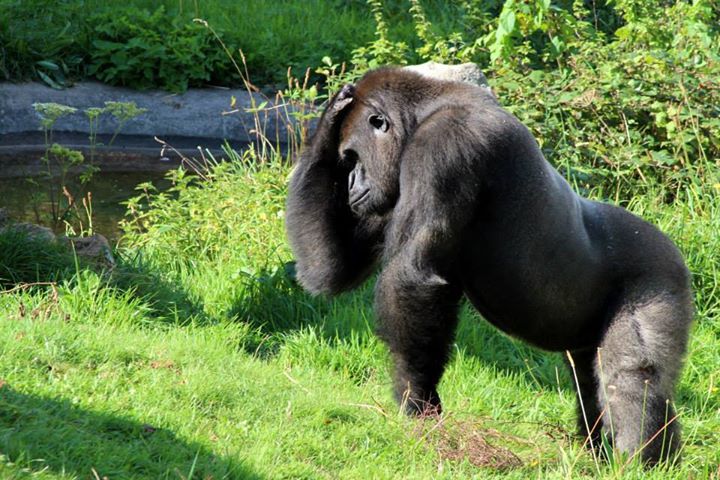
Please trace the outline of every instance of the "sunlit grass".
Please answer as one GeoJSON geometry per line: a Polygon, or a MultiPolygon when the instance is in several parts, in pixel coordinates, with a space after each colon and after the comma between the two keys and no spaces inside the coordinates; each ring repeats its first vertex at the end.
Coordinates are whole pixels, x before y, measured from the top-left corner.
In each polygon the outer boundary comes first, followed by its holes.
{"type": "Polygon", "coordinates": [[[679,244],[694,274],[697,318],[677,402],[685,431],[682,466],[646,473],[636,464],[599,464],[573,439],[574,399],[571,380],[558,355],[540,352],[498,333],[468,307],[464,308],[453,360],[440,387],[447,410],[442,424],[405,418],[391,399],[388,352],[373,334],[372,284],[333,300],[307,297],[289,278],[285,264],[291,257],[283,236],[283,206],[288,166],[278,161],[252,162],[237,160],[216,168],[205,183],[179,178],[177,190],[145,197],[145,206],[134,204],[136,215],[121,246],[119,267],[110,275],[84,271],[58,277],[57,287],[0,293],[0,474],[5,478],[103,478],[459,478],[707,478],[718,466],[720,339],[717,255],[720,239],[720,202],[715,189],[698,187],[668,206],[637,197],[629,207],[665,230],[679,244]],[[483,441],[492,446],[498,457],[492,460],[483,441]]]}

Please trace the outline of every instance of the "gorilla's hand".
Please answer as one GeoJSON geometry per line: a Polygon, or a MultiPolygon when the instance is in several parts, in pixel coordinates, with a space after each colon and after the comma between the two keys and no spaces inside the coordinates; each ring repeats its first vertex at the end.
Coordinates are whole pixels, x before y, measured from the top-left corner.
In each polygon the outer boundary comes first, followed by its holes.
{"type": "Polygon", "coordinates": [[[350,84],[345,84],[342,88],[330,101],[322,117],[320,128],[325,127],[335,141],[339,136],[340,126],[349,109],[347,107],[353,102],[355,91],[354,85],[350,84]]]}
{"type": "Polygon", "coordinates": [[[335,121],[339,115],[338,114],[344,110],[353,100],[355,92],[355,88],[353,84],[345,84],[333,99],[326,115],[331,115],[335,121]]]}
{"type": "Polygon", "coordinates": [[[349,109],[348,106],[354,101],[355,87],[351,84],[347,84],[331,98],[320,119],[314,136],[309,145],[305,148],[301,157],[301,163],[320,165],[336,168],[339,159],[337,153],[340,134],[340,128],[349,109]]]}

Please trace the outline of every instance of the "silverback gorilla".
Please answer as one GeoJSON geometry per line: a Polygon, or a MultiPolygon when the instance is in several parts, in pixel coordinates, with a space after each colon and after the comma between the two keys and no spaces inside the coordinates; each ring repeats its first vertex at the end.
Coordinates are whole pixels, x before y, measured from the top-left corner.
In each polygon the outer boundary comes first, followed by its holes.
{"type": "Polygon", "coordinates": [[[675,245],[658,229],[621,208],[581,198],[544,158],[532,134],[512,115],[503,109],[488,90],[468,84],[428,78],[403,69],[381,69],[368,73],[355,85],[346,85],[328,104],[315,134],[301,156],[289,186],[286,228],[296,260],[299,281],[309,292],[335,294],[357,286],[382,264],[374,295],[379,335],[387,344],[395,363],[395,395],[410,414],[440,409],[437,386],[447,362],[458,319],[458,305],[464,295],[488,321],[506,333],[549,351],[569,351],[577,374],[579,429],[597,447],[602,430],[620,451],[638,454],[651,465],[674,454],[680,445],[680,433],[671,402],[686,347],[692,311],[688,271],[675,245]]]}

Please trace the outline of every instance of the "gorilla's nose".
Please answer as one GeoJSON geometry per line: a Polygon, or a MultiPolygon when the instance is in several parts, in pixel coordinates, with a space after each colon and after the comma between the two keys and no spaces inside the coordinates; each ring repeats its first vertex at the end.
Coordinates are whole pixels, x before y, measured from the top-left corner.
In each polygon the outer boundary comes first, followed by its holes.
{"type": "Polygon", "coordinates": [[[350,148],[343,148],[341,151],[341,157],[343,162],[347,164],[353,165],[357,160],[358,156],[357,157],[357,153],[354,149],[350,148]]]}

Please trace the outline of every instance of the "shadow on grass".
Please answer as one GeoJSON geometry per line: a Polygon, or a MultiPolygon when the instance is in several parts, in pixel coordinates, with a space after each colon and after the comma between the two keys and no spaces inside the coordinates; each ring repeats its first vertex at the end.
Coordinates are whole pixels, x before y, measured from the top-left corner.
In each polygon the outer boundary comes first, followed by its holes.
{"type": "MultiPolygon", "coordinates": [[[[237,280],[245,283],[242,294],[230,308],[228,315],[254,327],[254,334],[245,344],[245,350],[263,356],[273,355],[282,341],[282,333],[313,327],[330,342],[352,336],[364,338],[374,335],[372,303],[374,281],[369,281],[356,291],[333,298],[309,296],[294,280],[294,265],[290,263],[237,280]]],[[[556,370],[565,370],[558,356],[534,349],[512,340],[487,323],[466,306],[458,332],[456,342],[459,349],[502,371],[525,377],[530,384],[545,388],[558,388],[556,370]]],[[[216,322],[223,319],[208,317],[200,300],[191,297],[180,283],[166,277],[143,258],[140,252],[133,256],[117,255],[117,266],[105,277],[106,285],[130,293],[149,307],[149,315],[154,321],[178,324],[216,322]]],[[[0,288],[23,282],[48,282],[72,279],[79,269],[93,267],[76,262],[72,255],[57,245],[22,233],[7,232],[0,235],[0,288]]],[[[568,388],[568,382],[561,382],[561,388],[568,388]]]]}
{"type": "Polygon", "coordinates": [[[76,268],[75,260],[71,252],[63,245],[54,241],[49,241],[47,234],[39,230],[34,232],[29,228],[18,227],[14,228],[0,229],[0,290],[12,288],[19,284],[26,284],[42,282],[57,282],[72,275],[76,268]]]}
{"type": "MultiPolygon", "coordinates": [[[[254,327],[254,333],[243,346],[251,353],[269,357],[277,350],[282,341],[282,333],[313,327],[330,342],[355,336],[362,339],[374,335],[372,303],[374,281],[369,281],[356,291],[333,298],[309,296],[294,280],[294,264],[288,264],[237,280],[244,282],[243,295],[235,300],[227,315],[254,327]]],[[[179,282],[175,282],[160,273],[138,253],[131,257],[118,255],[117,264],[111,273],[105,275],[106,284],[139,298],[149,309],[148,313],[154,321],[176,324],[214,322],[222,319],[207,317],[201,301],[191,298],[179,282]]],[[[556,368],[562,369],[558,356],[536,350],[511,340],[473,313],[464,312],[456,342],[459,349],[502,371],[526,377],[530,383],[545,388],[557,388],[556,368]]],[[[54,282],[73,279],[78,269],[93,268],[75,260],[71,254],[55,244],[20,233],[0,233],[0,288],[24,282],[54,282]]]]}
{"type": "MultiPolygon", "coordinates": [[[[334,298],[309,296],[295,281],[291,264],[287,264],[282,268],[265,272],[255,277],[247,290],[249,294],[237,300],[231,312],[238,318],[259,328],[268,336],[300,329],[310,326],[320,326],[320,332],[329,342],[337,338],[348,340],[352,334],[366,337],[374,335],[373,292],[374,280],[369,281],[354,292],[344,294],[334,298]],[[347,316],[348,311],[365,312],[364,318],[369,318],[370,322],[358,322],[347,316]]],[[[546,389],[557,389],[559,377],[561,389],[572,389],[567,372],[560,355],[542,351],[510,338],[484,320],[468,304],[462,308],[462,320],[457,332],[456,343],[458,349],[503,372],[524,377],[530,385],[546,389]]],[[[266,338],[260,348],[260,354],[273,353],[273,343],[266,338]]]]}
{"type": "Polygon", "coordinates": [[[141,423],[121,416],[89,411],[79,408],[68,401],[20,393],[5,385],[0,390],[0,451],[19,473],[23,468],[33,472],[49,470],[54,473],[86,478],[191,479],[218,479],[230,478],[257,479],[261,477],[236,460],[217,456],[202,445],[180,439],[168,430],[141,423]]]}
{"type": "Polygon", "coordinates": [[[181,322],[190,317],[196,317],[203,312],[202,306],[192,301],[185,291],[176,283],[166,280],[144,261],[140,254],[128,259],[119,254],[116,259],[117,265],[110,271],[104,270],[92,261],[75,256],[65,243],[53,240],[30,229],[12,228],[0,231],[0,291],[18,288],[45,288],[51,283],[76,282],[81,271],[92,270],[103,276],[105,285],[126,292],[130,292],[150,308],[151,315],[162,321],[181,322]]]}
{"type": "Polygon", "coordinates": [[[540,389],[560,389],[569,391],[573,389],[569,370],[563,360],[562,353],[545,351],[531,346],[523,341],[514,339],[503,333],[484,319],[467,303],[463,308],[463,312],[457,332],[456,342],[457,348],[466,354],[475,357],[484,364],[491,365],[499,371],[523,378],[530,386],[540,389]]]}
{"type": "Polygon", "coordinates": [[[320,296],[314,297],[304,292],[294,279],[294,272],[292,264],[288,263],[279,268],[264,271],[253,277],[247,279],[246,295],[236,300],[231,310],[231,314],[258,327],[265,329],[268,333],[279,333],[299,329],[307,325],[315,325],[322,319],[332,313],[332,303],[338,301],[342,301],[343,295],[338,300],[320,296]]]}
{"type": "Polygon", "coordinates": [[[108,285],[125,292],[130,292],[150,308],[150,314],[158,320],[163,322],[180,323],[188,322],[191,318],[196,321],[210,320],[203,317],[203,305],[193,300],[179,283],[165,278],[160,274],[139,255],[132,257],[118,255],[117,264],[107,277],[108,285]]]}

